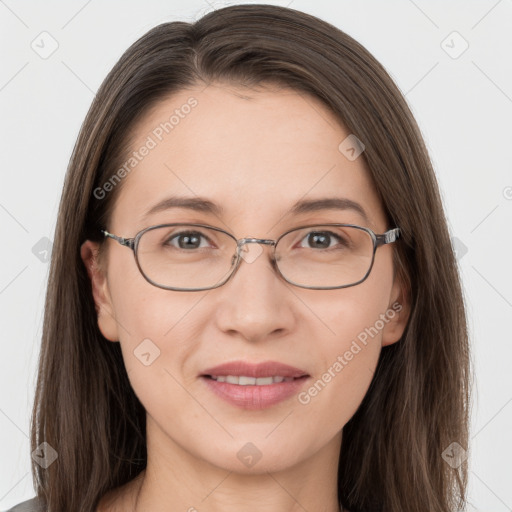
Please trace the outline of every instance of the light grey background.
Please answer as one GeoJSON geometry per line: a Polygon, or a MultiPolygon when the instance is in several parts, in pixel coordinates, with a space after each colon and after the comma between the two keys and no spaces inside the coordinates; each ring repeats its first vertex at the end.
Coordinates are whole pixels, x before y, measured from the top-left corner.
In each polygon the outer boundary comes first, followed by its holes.
{"type": "MultiPolygon", "coordinates": [[[[512,389],[510,320],[512,309],[512,279],[510,269],[512,202],[511,128],[512,108],[512,1],[429,1],[421,0],[367,1],[287,0],[274,3],[311,13],[339,27],[367,47],[387,69],[407,98],[426,140],[437,173],[458,255],[467,303],[476,378],[470,452],[470,510],[502,512],[512,510],[512,389]]],[[[30,473],[29,424],[42,326],[43,304],[48,271],[44,250],[52,239],[65,170],[81,124],[98,86],[125,49],[154,25],[175,20],[192,21],[212,9],[239,2],[216,2],[175,0],[129,1],[28,1],[0,0],[1,66],[0,70],[1,148],[0,224],[2,245],[0,272],[1,350],[0,363],[0,510],[34,496],[30,473]],[[39,53],[51,49],[52,37],[59,48],[45,60],[39,53]]]]}

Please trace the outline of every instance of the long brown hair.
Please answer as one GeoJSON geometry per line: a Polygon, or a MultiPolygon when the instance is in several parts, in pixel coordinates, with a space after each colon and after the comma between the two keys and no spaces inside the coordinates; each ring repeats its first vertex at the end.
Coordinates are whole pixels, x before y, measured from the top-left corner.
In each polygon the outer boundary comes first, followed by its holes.
{"type": "Polygon", "coordinates": [[[32,451],[45,441],[58,452],[58,459],[46,469],[33,461],[32,470],[37,495],[46,502],[49,512],[93,512],[104,493],[131,480],[146,466],[145,410],[130,386],[118,343],[107,342],[99,330],[90,281],[80,256],[80,245],[87,239],[103,242],[99,230],[107,225],[122,182],[101,200],[94,191],[106,184],[125,159],[134,126],[147,110],[172,93],[201,83],[224,82],[254,87],[274,82],[320,99],[365,146],[363,155],[389,220],[401,228],[401,237],[395,245],[395,268],[407,288],[412,311],[401,341],[383,348],[370,388],[354,416],[344,427],[338,474],[340,504],[352,512],[370,511],[447,512],[464,506],[467,482],[467,461],[454,468],[443,459],[443,452],[453,441],[468,450],[470,359],[465,312],[460,280],[435,175],[421,133],[403,96],[385,70],[363,46],[333,25],[297,10],[269,5],[237,5],[211,12],[195,23],[171,22],[154,27],[128,49],[101,84],[83,124],[68,167],[57,220],[45,308],[43,333],[31,430],[32,451]]]}

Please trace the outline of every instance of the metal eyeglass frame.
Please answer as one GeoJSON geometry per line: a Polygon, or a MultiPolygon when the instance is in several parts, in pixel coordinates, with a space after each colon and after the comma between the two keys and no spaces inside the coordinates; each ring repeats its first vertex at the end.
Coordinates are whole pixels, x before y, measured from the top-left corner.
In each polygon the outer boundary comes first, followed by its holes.
{"type": "Polygon", "coordinates": [[[189,223],[167,223],[148,227],[141,230],[132,238],[124,238],[108,232],[107,230],[100,230],[105,236],[113,239],[122,245],[128,247],[133,250],[136,263],[138,268],[142,275],[150,284],[163,289],[178,291],[200,291],[214,289],[224,285],[234,275],[240,264],[241,260],[241,249],[244,244],[249,243],[257,243],[273,246],[274,250],[272,256],[272,266],[283,279],[290,284],[301,288],[321,290],[346,288],[357,285],[364,281],[370,273],[373,267],[377,248],[383,245],[393,243],[399,238],[400,228],[394,228],[389,230],[382,234],[377,234],[369,228],[351,224],[341,223],[330,223],[305,225],[293,228],[280,235],[276,240],[269,239],[249,238],[238,239],[230,233],[222,229],[205,224],[189,223]],[[153,281],[146,276],[139,263],[137,254],[137,250],[140,239],[145,232],[162,227],[181,226],[194,226],[206,228],[221,232],[231,237],[237,244],[236,263],[231,271],[223,281],[214,286],[199,288],[178,288],[161,285],[153,281]],[[322,226],[353,227],[367,232],[370,236],[373,242],[372,260],[368,270],[364,277],[358,281],[347,285],[328,287],[314,287],[298,284],[286,278],[280,271],[275,258],[275,251],[279,240],[289,233],[293,231],[311,227],[320,227],[322,226]]]}

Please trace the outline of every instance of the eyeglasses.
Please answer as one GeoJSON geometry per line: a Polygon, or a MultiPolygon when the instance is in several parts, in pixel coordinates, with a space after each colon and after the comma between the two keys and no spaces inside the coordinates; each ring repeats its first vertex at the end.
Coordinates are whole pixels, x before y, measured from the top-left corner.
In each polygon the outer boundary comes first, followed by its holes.
{"type": "Polygon", "coordinates": [[[251,264],[253,257],[244,249],[244,244],[252,243],[265,244],[273,247],[272,266],[285,281],[295,286],[310,289],[335,289],[353,286],[362,283],[368,276],[373,266],[376,250],[379,246],[395,242],[399,236],[400,228],[391,229],[382,234],[376,234],[369,228],[348,224],[327,224],[296,227],[284,233],[276,240],[252,238],[237,239],[228,232],[216,227],[200,224],[173,223],[147,227],[136,234],[134,238],[123,238],[102,229],[104,235],[133,250],[137,266],[145,279],[154,286],[165,289],[180,291],[199,291],[220,287],[228,281],[238,268],[242,259],[251,264]]]}

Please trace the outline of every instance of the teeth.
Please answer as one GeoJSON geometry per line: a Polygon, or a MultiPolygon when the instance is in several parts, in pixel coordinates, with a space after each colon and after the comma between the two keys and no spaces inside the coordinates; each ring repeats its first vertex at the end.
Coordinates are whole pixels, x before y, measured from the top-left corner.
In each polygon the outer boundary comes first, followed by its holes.
{"type": "Polygon", "coordinates": [[[289,382],[294,380],[294,377],[289,377],[277,376],[256,378],[247,376],[233,376],[229,375],[227,376],[211,376],[211,378],[219,382],[226,382],[231,384],[242,385],[270,385],[274,383],[289,382]]]}
{"type": "Polygon", "coordinates": [[[266,381],[264,382],[260,382],[261,379],[257,379],[252,377],[239,376],[241,377],[238,377],[238,385],[256,385],[258,382],[258,385],[262,384],[266,384],[267,385],[272,383],[272,378],[270,378],[270,382],[267,382],[268,379],[262,379],[266,381]]]}

